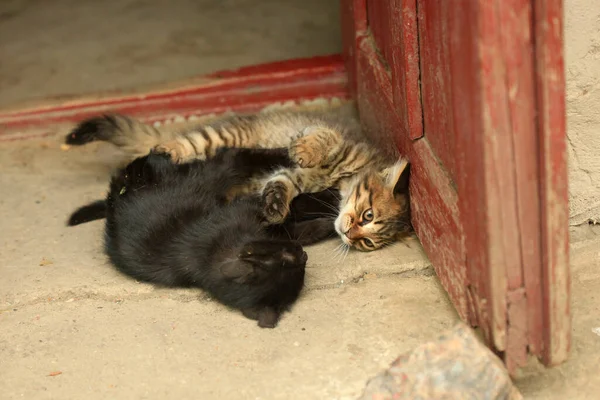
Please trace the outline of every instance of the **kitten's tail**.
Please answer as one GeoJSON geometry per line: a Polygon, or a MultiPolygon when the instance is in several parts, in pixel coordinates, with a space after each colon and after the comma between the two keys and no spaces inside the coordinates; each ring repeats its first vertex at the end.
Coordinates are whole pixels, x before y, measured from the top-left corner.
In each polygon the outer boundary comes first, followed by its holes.
{"type": "Polygon", "coordinates": [[[101,219],[106,218],[107,214],[107,204],[105,200],[99,200],[85,206],[81,207],[74,212],[69,218],[67,225],[69,226],[73,226],[92,221],[101,219]]]}
{"type": "Polygon", "coordinates": [[[150,150],[160,143],[172,139],[172,133],[159,130],[152,126],[132,118],[117,114],[109,114],[88,119],[83,121],[67,135],[65,140],[68,145],[82,145],[94,141],[105,141],[113,144],[127,152],[135,156],[139,156],[147,154],[150,150]]]}

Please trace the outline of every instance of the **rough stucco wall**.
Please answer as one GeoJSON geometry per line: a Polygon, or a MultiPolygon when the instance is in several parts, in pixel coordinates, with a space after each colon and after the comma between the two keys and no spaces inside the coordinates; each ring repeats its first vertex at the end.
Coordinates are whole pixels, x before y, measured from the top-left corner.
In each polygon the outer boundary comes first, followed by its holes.
{"type": "Polygon", "coordinates": [[[566,0],[564,4],[565,8],[565,43],[567,94],[567,113],[569,165],[570,223],[575,225],[592,221],[600,222],[600,0],[566,0]]]}

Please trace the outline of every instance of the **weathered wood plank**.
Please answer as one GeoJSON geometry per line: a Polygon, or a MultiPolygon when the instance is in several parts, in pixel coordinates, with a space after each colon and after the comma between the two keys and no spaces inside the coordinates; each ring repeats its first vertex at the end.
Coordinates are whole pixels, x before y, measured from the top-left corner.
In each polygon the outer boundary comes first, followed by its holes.
{"type": "Polygon", "coordinates": [[[566,360],[570,349],[571,333],[570,298],[570,278],[568,258],[568,190],[566,139],[564,62],[563,55],[563,9],[561,0],[535,0],[533,13],[535,44],[538,126],[540,141],[541,218],[543,311],[543,341],[542,360],[547,365],[554,365],[566,360]]]}
{"type": "Polygon", "coordinates": [[[450,44],[449,15],[451,7],[460,7],[456,1],[440,0],[417,0],[420,61],[424,135],[430,143],[435,153],[441,160],[453,179],[457,178],[456,142],[462,134],[461,127],[455,128],[453,118],[453,98],[450,67],[451,53],[450,44]]]}
{"type": "Polygon", "coordinates": [[[401,118],[405,121],[410,138],[414,140],[423,136],[423,116],[421,100],[421,86],[419,81],[420,73],[416,0],[392,0],[387,3],[390,4],[391,26],[391,41],[392,47],[391,52],[392,62],[390,66],[392,74],[392,88],[394,104],[401,118]]]}
{"type": "Polygon", "coordinates": [[[356,56],[358,52],[358,38],[367,34],[367,11],[366,0],[341,0],[340,3],[343,52],[350,90],[355,98],[357,94],[356,87],[357,59],[356,56]]]}
{"type": "Polygon", "coordinates": [[[521,293],[520,288],[525,288],[527,299],[516,301],[509,300],[509,329],[507,333],[507,347],[510,351],[510,357],[507,361],[513,370],[513,366],[522,366],[527,362],[525,357],[528,345],[531,353],[538,354],[541,344],[542,315],[540,311],[542,306],[541,273],[539,174],[539,150],[536,126],[536,115],[532,27],[532,5],[530,0],[508,0],[498,2],[501,29],[502,57],[505,63],[506,79],[515,167],[516,199],[518,214],[518,225],[513,228],[519,234],[520,244],[521,268],[508,264],[508,290],[521,293]],[[514,308],[527,305],[526,313],[514,308]],[[516,326],[523,322],[526,326],[516,326]]]}
{"type": "Polygon", "coordinates": [[[376,44],[376,47],[383,60],[385,68],[389,70],[389,68],[393,63],[392,53],[393,39],[390,34],[391,30],[391,4],[389,1],[373,0],[367,0],[367,22],[368,28],[376,44]]]}
{"type": "MultiPolygon", "coordinates": [[[[497,345],[493,327],[494,309],[496,298],[492,298],[491,282],[490,246],[494,244],[488,234],[489,220],[488,197],[485,167],[486,159],[484,152],[487,140],[483,134],[483,116],[485,112],[485,100],[482,86],[483,74],[479,49],[480,34],[478,30],[479,12],[478,4],[474,2],[455,2],[448,10],[448,14],[442,18],[447,21],[452,54],[460,54],[460,57],[453,57],[448,60],[451,80],[446,83],[452,96],[446,100],[450,108],[452,129],[458,131],[455,155],[458,173],[455,177],[459,196],[459,208],[462,221],[465,245],[468,280],[470,284],[469,290],[474,304],[477,325],[481,328],[487,342],[491,345],[497,345]]],[[[505,287],[505,277],[493,284],[505,287]]],[[[504,348],[504,338],[499,338],[500,348],[504,348]]]]}

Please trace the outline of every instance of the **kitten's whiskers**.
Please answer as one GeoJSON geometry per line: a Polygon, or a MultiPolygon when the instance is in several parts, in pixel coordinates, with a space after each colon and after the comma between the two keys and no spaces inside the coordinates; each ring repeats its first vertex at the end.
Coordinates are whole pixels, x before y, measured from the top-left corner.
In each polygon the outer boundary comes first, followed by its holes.
{"type": "Polygon", "coordinates": [[[322,200],[315,197],[314,195],[308,194],[309,196],[315,200],[316,200],[328,208],[335,213],[339,213],[339,209],[332,205],[322,200]]]}

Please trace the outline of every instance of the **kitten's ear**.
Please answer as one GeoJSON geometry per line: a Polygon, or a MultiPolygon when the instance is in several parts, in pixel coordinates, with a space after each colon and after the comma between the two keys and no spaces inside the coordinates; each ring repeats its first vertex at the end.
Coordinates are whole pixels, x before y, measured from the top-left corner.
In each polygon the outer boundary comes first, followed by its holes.
{"type": "Polygon", "coordinates": [[[384,176],[386,183],[387,187],[393,190],[394,195],[399,194],[404,194],[408,193],[409,183],[410,169],[410,165],[406,159],[400,159],[392,166],[384,170],[384,176]]]}
{"type": "Polygon", "coordinates": [[[234,262],[230,262],[225,264],[220,267],[220,271],[226,279],[234,280],[240,283],[244,282],[245,278],[246,278],[254,272],[253,267],[247,263],[240,260],[234,262]]]}
{"type": "Polygon", "coordinates": [[[410,165],[410,164],[407,163],[405,167],[402,171],[394,187],[394,194],[407,194],[409,190],[410,165]]]}

